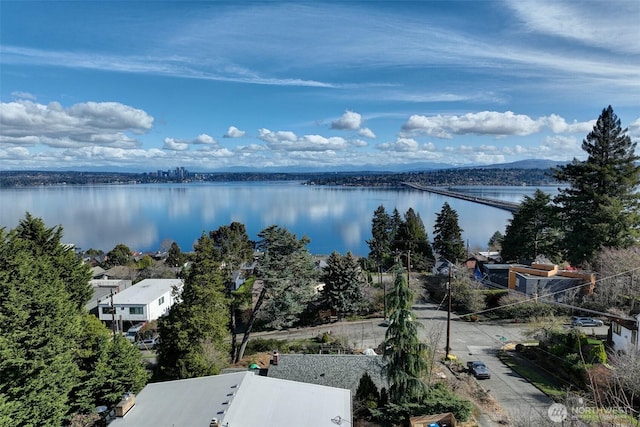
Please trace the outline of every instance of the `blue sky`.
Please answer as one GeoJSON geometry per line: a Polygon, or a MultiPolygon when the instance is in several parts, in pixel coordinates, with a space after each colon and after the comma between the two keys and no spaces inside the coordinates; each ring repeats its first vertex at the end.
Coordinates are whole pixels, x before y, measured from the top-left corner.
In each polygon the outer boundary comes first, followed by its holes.
{"type": "Polygon", "coordinates": [[[423,162],[463,165],[503,163],[532,158],[563,161],[585,156],[579,146],[603,108],[611,105],[634,141],[640,141],[640,5],[637,0],[444,1],[286,2],[64,2],[0,1],[0,170],[123,168],[145,172],[182,166],[192,170],[213,171],[236,166],[309,168],[389,166],[423,162]]]}

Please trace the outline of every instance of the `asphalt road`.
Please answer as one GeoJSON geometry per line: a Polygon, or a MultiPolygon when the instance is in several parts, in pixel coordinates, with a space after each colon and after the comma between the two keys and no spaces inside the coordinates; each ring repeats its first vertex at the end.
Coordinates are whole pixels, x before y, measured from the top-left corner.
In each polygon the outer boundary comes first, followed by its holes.
{"type": "MultiPolygon", "coordinates": [[[[549,424],[548,410],[553,401],[501,362],[496,353],[506,344],[524,341],[524,332],[528,329],[525,324],[498,322],[466,322],[458,319],[456,315],[452,314],[450,325],[450,353],[454,355],[466,366],[466,362],[472,360],[482,360],[488,367],[492,375],[491,379],[481,380],[480,384],[497,400],[518,425],[540,426],[549,424]]],[[[257,336],[281,339],[313,338],[325,332],[338,336],[347,337],[349,344],[358,349],[376,348],[383,342],[386,329],[382,319],[369,319],[364,321],[335,323],[312,328],[296,329],[285,331],[252,334],[253,339],[257,336]]],[[[447,311],[432,304],[417,304],[413,308],[417,318],[424,326],[420,331],[420,339],[430,345],[435,344],[443,357],[446,340],[447,311]]],[[[483,425],[493,425],[488,420],[483,425]]]]}
{"type": "MultiPolygon", "coordinates": [[[[450,353],[454,355],[466,366],[466,361],[481,360],[486,364],[492,374],[490,379],[480,380],[480,384],[500,403],[505,410],[518,425],[529,425],[533,426],[544,425],[549,422],[547,412],[553,401],[540,391],[501,362],[497,356],[498,351],[505,345],[521,342],[525,340],[524,332],[528,329],[526,325],[506,322],[468,322],[460,320],[456,315],[452,315],[450,325],[450,353]]],[[[413,307],[418,318],[425,326],[424,330],[426,341],[438,334],[432,331],[446,330],[447,314],[445,310],[438,310],[434,304],[424,304],[413,307]]],[[[446,331],[440,338],[438,348],[444,350],[446,343],[446,331]]]]}

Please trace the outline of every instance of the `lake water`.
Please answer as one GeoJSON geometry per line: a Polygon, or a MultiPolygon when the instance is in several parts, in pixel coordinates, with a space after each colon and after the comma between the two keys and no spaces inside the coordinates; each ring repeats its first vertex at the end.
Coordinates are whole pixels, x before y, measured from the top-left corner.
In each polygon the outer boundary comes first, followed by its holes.
{"type": "MultiPolygon", "coordinates": [[[[402,215],[411,207],[421,216],[430,240],[433,236],[433,222],[445,201],[457,211],[464,238],[471,248],[486,249],[487,243],[496,230],[503,232],[512,214],[500,209],[411,189],[394,190],[369,188],[306,186],[298,182],[239,182],[235,183],[206,183],[139,185],[59,186],[2,189],[0,193],[0,228],[13,229],[27,212],[42,219],[48,227],[60,225],[64,228],[64,241],[83,249],[96,248],[107,252],[120,243],[138,251],[157,251],[165,239],[175,240],[183,251],[191,251],[193,244],[201,234],[235,221],[245,224],[250,238],[257,241],[257,233],[266,227],[274,224],[285,227],[299,237],[306,235],[312,240],[308,247],[313,254],[345,253],[349,251],[356,255],[367,255],[369,251],[366,240],[371,238],[371,219],[376,208],[383,204],[390,215],[395,207],[402,215]]],[[[535,187],[477,187],[456,188],[486,197],[518,202],[526,195],[533,195],[535,187]]],[[[555,194],[555,187],[544,187],[543,191],[555,194]]]]}

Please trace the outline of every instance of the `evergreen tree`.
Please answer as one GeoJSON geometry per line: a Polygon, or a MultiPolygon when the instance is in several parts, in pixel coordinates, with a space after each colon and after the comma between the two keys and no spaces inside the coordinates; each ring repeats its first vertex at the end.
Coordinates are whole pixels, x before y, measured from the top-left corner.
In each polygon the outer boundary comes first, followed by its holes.
{"type": "Polygon", "coordinates": [[[554,169],[554,178],[563,183],[567,183],[569,187],[561,190],[555,200],[562,214],[564,234],[563,244],[567,260],[574,265],[580,265],[591,260],[600,247],[624,248],[637,243],[640,231],[640,193],[637,191],[640,185],[640,167],[637,162],[640,158],[635,152],[636,145],[627,134],[627,129],[622,129],[618,118],[610,106],[603,110],[592,130],[583,141],[582,148],[588,156],[585,161],[574,160],[569,164],[554,169]]]}
{"type": "Polygon", "coordinates": [[[176,242],[173,242],[170,247],[168,251],[168,255],[165,264],[171,267],[179,267],[183,265],[185,261],[185,256],[183,255],[179,246],[176,242]]]}
{"type": "Polygon", "coordinates": [[[413,301],[413,297],[401,268],[398,264],[396,267],[394,287],[389,299],[390,311],[390,321],[385,336],[385,344],[384,356],[386,364],[385,369],[387,379],[390,385],[389,390],[389,399],[392,403],[400,405],[420,402],[427,390],[424,380],[427,376],[429,367],[426,357],[426,345],[420,342],[418,336],[418,328],[420,324],[414,320],[411,308],[413,301]]]}
{"type": "Polygon", "coordinates": [[[137,393],[147,384],[148,375],[139,350],[132,346],[130,342],[120,335],[111,336],[110,331],[94,316],[87,314],[83,317],[81,337],[77,353],[78,363],[81,373],[80,381],[74,392],[73,399],[76,413],[91,413],[96,406],[105,405],[111,408],[119,401],[124,393],[129,392],[137,393]]]}
{"type": "Polygon", "coordinates": [[[501,251],[504,237],[502,233],[500,231],[496,231],[489,240],[488,243],[488,250],[491,251],[501,251]]]}
{"type": "Polygon", "coordinates": [[[89,265],[81,263],[71,247],[62,243],[63,230],[61,226],[49,228],[46,227],[42,219],[33,217],[30,213],[26,213],[25,219],[21,220],[14,231],[15,237],[21,240],[31,254],[37,258],[44,257],[50,260],[53,269],[57,271],[65,286],[66,290],[78,309],[83,311],[93,292],[89,282],[92,276],[89,265]]]}
{"type": "Polygon", "coordinates": [[[396,246],[399,240],[398,235],[400,229],[403,223],[403,219],[400,213],[397,208],[394,208],[393,212],[391,216],[390,238],[391,246],[391,252],[393,253],[400,249],[396,246]]]}
{"type": "Polygon", "coordinates": [[[246,295],[239,295],[233,292],[234,286],[233,280],[234,274],[243,264],[250,262],[253,258],[255,244],[250,240],[246,231],[245,225],[238,222],[233,222],[228,226],[221,226],[217,230],[209,232],[214,245],[214,256],[221,264],[223,269],[225,282],[227,291],[230,297],[230,320],[229,327],[232,339],[231,338],[230,354],[232,359],[234,359],[238,350],[237,341],[237,325],[236,312],[242,301],[246,299],[246,295]]]}
{"type": "Polygon", "coordinates": [[[217,374],[226,362],[229,349],[226,341],[229,321],[229,300],[226,292],[223,275],[220,268],[220,263],[216,258],[215,247],[211,238],[203,233],[195,246],[195,261],[187,273],[180,301],[173,305],[167,315],[160,318],[158,322],[158,329],[161,339],[157,346],[158,366],[163,375],[170,378],[187,378],[217,374]]]}
{"type": "Polygon", "coordinates": [[[434,265],[434,257],[432,249],[428,239],[426,230],[419,214],[414,211],[413,208],[409,208],[405,214],[404,219],[400,225],[396,237],[396,250],[404,252],[410,252],[412,264],[417,270],[429,270],[434,265]]]}
{"type": "Polygon", "coordinates": [[[262,230],[258,235],[261,239],[257,244],[257,249],[262,251],[262,256],[258,263],[257,274],[262,281],[262,286],[245,331],[241,345],[235,358],[236,362],[242,358],[253,326],[259,314],[264,321],[267,327],[279,329],[293,325],[298,319],[312,297],[313,286],[317,283],[317,270],[313,258],[306,247],[310,240],[306,236],[300,239],[283,227],[272,225],[262,230]]]}
{"type": "Polygon", "coordinates": [[[13,232],[6,241],[3,235],[0,250],[0,402],[9,403],[8,407],[0,408],[0,413],[10,417],[13,425],[36,426],[59,426],[64,424],[69,407],[69,396],[78,379],[79,369],[75,363],[74,344],[78,338],[80,330],[79,317],[75,305],[49,258],[32,253],[32,244],[13,232]]]}
{"type": "Polygon", "coordinates": [[[558,256],[558,241],[560,237],[560,232],[554,209],[551,203],[551,196],[537,189],[533,197],[526,196],[518,209],[513,215],[506,228],[505,235],[503,239],[501,255],[504,261],[527,262],[535,261],[538,256],[544,256],[550,259],[559,261],[558,256]]]}
{"type": "Polygon", "coordinates": [[[369,255],[369,259],[373,261],[378,267],[382,267],[385,264],[385,260],[389,258],[390,254],[391,236],[392,229],[391,218],[387,213],[383,205],[380,205],[375,211],[373,215],[371,231],[372,235],[372,239],[366,241],[370,249],[369,255]]]}
{"type": "MultiPolygon", "coordinates": [[[[42,221],[28,214],[18,227],[7,234],[0,230],[0,426],[7,417],[13,422],[8,425],[43,426],[57,426],[66,424],[73,412],[89,413],[99,404],[108,403],[87,379],[98,372],[96,363],[102,356],[110,332],[97,320],[86,312],[84,306],[88,298],[90,273],[69,247],[61,243],[62,233],[61,228],[47,229],[42,221]]],[[[123,390],[139,391],[146,382],[146,372],[142,366],[139,352],[125,340],[126,346],[112,351],[108,359],[120,363],[122,370],[108,370],[108,378],[113,386],[123,390]]]]}
{"type": "Polygon", "coordinates": [[[327,261],[327,265],[323,270],[321,279],[325,284],[321,294],[321,299],[324,306],[330,309],[335,310],[339,319],[343,318],[345,314],[355,313],[361,308],[364,297],[362,289],[366,281],[359,266],[358,260],[349,252],[343,256],[334,251],[329,257],[327,261]]]}
{"type": "Polygon", "coordinates": [[[445,202],[441,210],[437,215],[434,227],[434,240],[433,247],[438,256],[454,263],[465,260],[467,255],[462,237],[462,230],[459,225],[457,212],[451,208],[449,204],[445,202]]]}

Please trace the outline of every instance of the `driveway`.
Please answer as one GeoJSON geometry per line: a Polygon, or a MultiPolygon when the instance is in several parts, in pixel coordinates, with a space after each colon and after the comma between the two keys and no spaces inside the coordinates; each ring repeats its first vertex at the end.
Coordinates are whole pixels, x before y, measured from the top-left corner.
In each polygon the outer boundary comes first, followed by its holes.
{"type": "MultiPolygon", "coordinates": [[[[485,362],[492,375],[490,379],[480,380],[480,384],[496,399],[518,425],[529,425],[534,426],[545,425],[549,423],[547,412],[553,401],[540,391],[501,362],[497,356],[498,351],[506,344],[524,341],[524,333],[527,329],[527,325],[504,322],[468,322],[460,320],[452,313],[450,325],[450,353],[454,355],[466,366],[466,361],[479,360],[485,362]]],[[[446,343],[446,324],[447,314],[446,309],[438,309],[437,304],[420,304],[413,307],[418,319],[426,326],[422,329],[421,338],[431,345],[435,336],[437,338],[438,348],[444,350],[446,343]]]]}
{"type": "MultiPolygon", "coordinates": [[[[479,381],[491,394],[518,425],[536,426],[549,425],[547,412],[553,401],[536,388],[505,365],[498,359],[497,352],[504,344],[524,341],[524,333],[527,329],[527,325],[503,322],[468,322],[462,321],[452,314],[450,339],[451,354],[455,355],[464,365],[471,360],[483,360],[492,373],[491,379],[479,381]]],[[[386,328],[383,324],[383,319],[368,319],[363,321],[334,323],[316,327],[252,334],[252,338],[259,337],[281,339],[312,338],[329,331],[333,335],[347,337],[349,344],[358,349],[376,348],[383,342],[386,328]]],[[[446,310],[439,309],[435,303],[415,304],[413,309],[418,321],[425,325],[420,330],[420,339],[430,345],[436,342],[436,348],[444,353],[446,338],[446,310]]],[[[491,425],[490,420],[482,425],[491,425]]]]}

